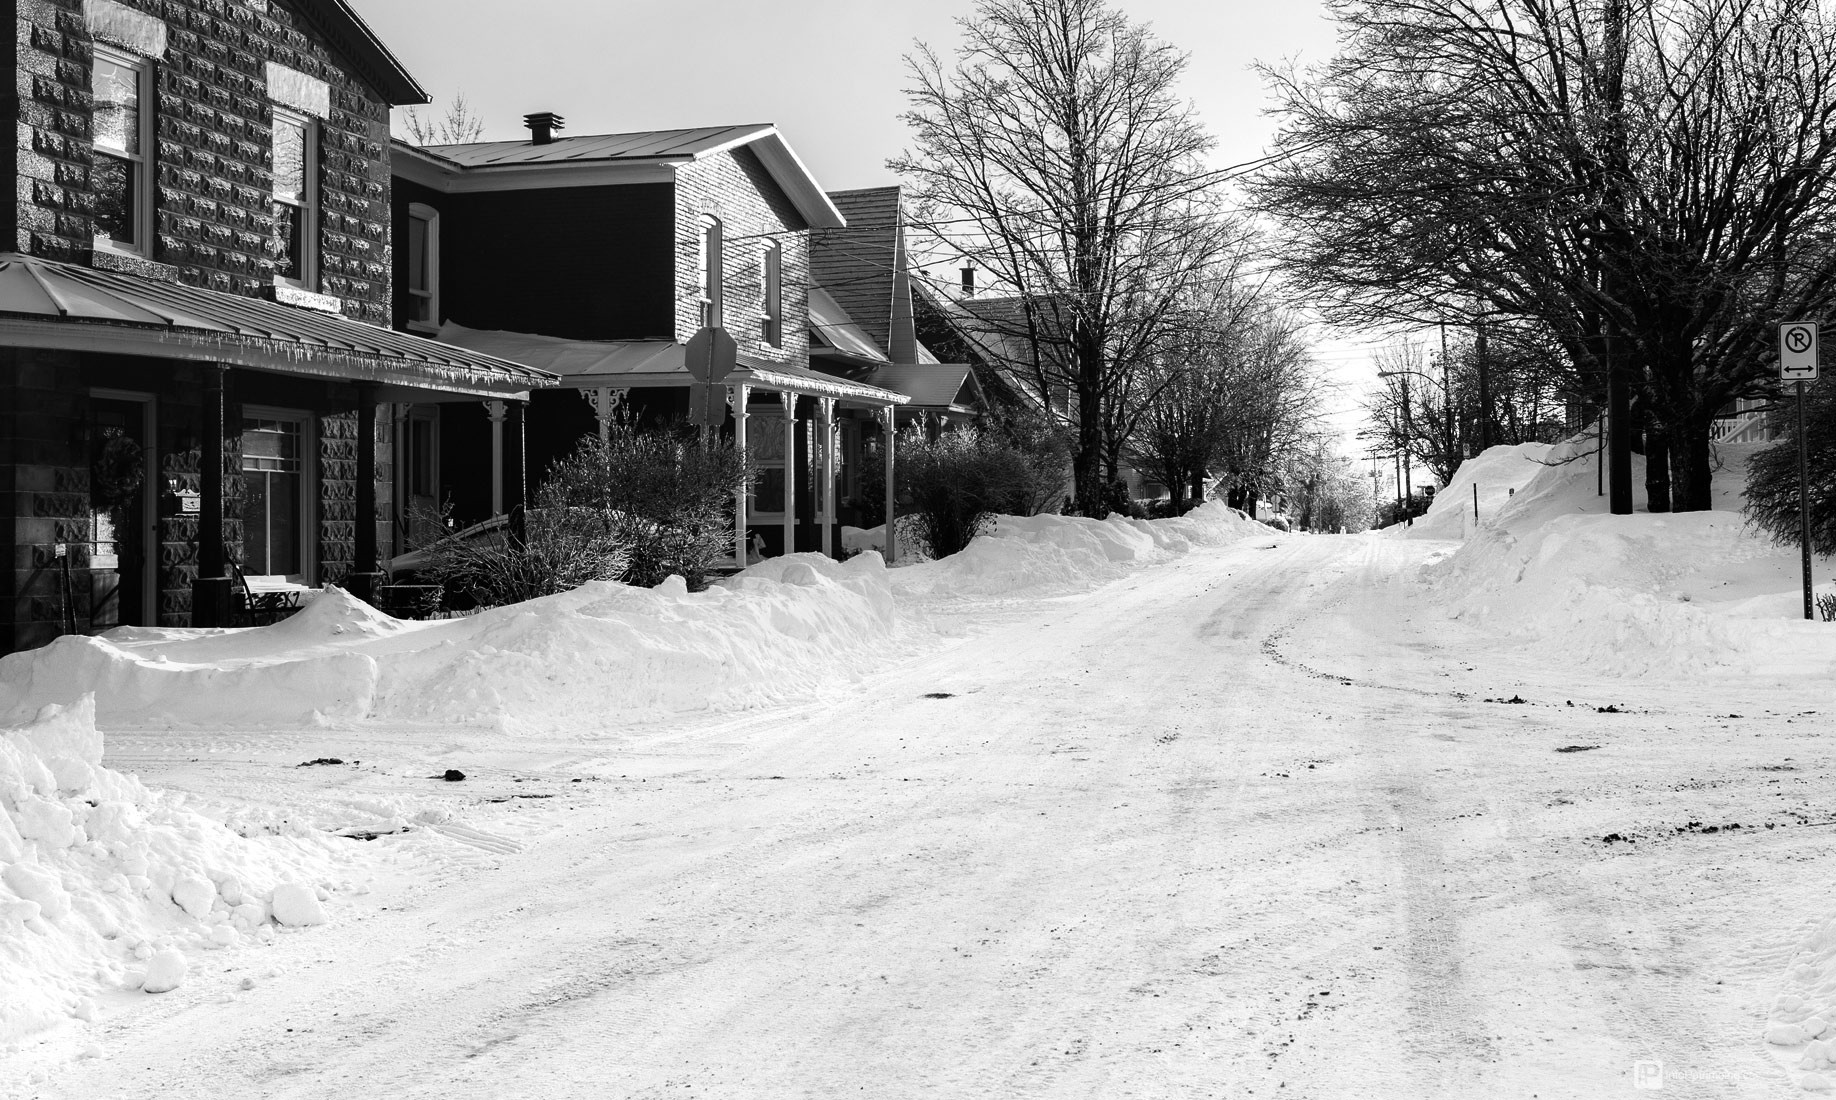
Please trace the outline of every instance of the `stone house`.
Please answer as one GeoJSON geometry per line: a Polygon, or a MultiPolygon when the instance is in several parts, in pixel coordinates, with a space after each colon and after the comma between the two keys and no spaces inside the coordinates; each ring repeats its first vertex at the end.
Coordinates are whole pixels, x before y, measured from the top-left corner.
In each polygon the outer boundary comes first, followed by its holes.
{"type": "Polygon", "coordinates": [[[522,400],[554,379],[540,370],[393,331],[388,110],[429,98],[344,0],[0,0],[15,24],[14,75],[4,103],[16,135],[3,154],[14,185],[0,232],[0,530],[11,556],[0,576],[0,654],[114,626],[225,626],[235,616],[237,574],[283,590],[346,582],[360,589],[399,538],[390,503],[400,472],[391,405],[522,400]]]}

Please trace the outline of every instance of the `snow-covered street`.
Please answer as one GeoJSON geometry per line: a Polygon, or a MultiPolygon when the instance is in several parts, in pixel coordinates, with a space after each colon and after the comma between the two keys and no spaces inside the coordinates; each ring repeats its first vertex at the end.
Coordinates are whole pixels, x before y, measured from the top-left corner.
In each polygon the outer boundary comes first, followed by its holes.
{"type": "Polygon", "coordinates": [[[1654,1081],[1677,1097],[1801,1096],[1797,1053],[1765,1044],[1767,1018],[1797,972],[1814,995],[1824,963],[1799,947],[1831,914],[1828,678],[1587,669],[1573,652],[1422,610],[1446,541],[1260,534],[1127,572],[1090,592],[937,607],[938,636],[840,690],[736,713],[680,715],[612,731],[523,733],[400,722],[391,728],[109,733],[106,763],[233,819],[235,806],[356,822],[413,804],[419,829],[341,843],[330,923],[195,958],[187,984],[162,998],[128,990],[99,996],[95,1025],[70,1027],[0,1058],[0,1094],[68,1097],[780,1097],[1604,1097],[1654,1081]]]}

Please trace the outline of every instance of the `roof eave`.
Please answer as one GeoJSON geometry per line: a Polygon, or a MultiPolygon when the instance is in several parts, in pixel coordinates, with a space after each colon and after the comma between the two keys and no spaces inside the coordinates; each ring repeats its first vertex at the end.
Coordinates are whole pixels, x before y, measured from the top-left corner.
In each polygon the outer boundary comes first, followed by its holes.
{"type": "Polygon", "coordinates": [[[846,219],[797,155],[774,126],[750,140],[760,160],[786,193],[811,228],[841,228],[847,225],[846,219]]]}
{"type": "Polygon", "coordinates": [[[409,72],[346,0],[330,0],[323,4],[301,4],[296,8],[317,25],[321,32],[363,69],[363,73],[392,106],[427,104],[431,102],[431,95],[409,72]]]}

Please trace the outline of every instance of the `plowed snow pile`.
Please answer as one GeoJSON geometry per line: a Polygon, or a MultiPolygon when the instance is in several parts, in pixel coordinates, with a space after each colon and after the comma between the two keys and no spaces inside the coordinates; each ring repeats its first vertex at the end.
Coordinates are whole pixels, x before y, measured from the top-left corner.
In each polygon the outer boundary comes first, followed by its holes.
{"type": "Polygon", "coordinates": [[[94,1019],[96,993],[120,989],[171,990],[184,981],[187,955],[202,950],[234,949],[273,937],[275,926],[323,923],[326,886],[342,856],[325,835],[287,829],[289,835],[242,836],[216,821],[186,808],[184,795],[150,791],[135,778],[102,767],[102,738],[95,728],[93,699],[86,697],[70,708],[51,707],[24,727],[0,733],[0,1049],[69,1017],[94,1019]]]}
{"type": "Polygon", "coordinates": [[[1058,516],[1001,517],[994,530],[957,556],[889,571],[877,552],[866,551],[841,564],[816,553],[770,559],[702,593],[690,593],[676,577],[651,590],[606,582],[453,621],[399,622],[334,588],[282,623],[257,629],[119,629],[103,637],[68,636],[42,648],[0,658],[0,723],[25,721],[46,704],[68,704],[92,692],[103,727],[282,728],[381,721],[458,723],[506,730],[598,730],[680,711],[745,708],[810,696],[883,664],[931,630],[925,613],[900,606],[901,597],[1062,593],[1087,589],[1127,569],[1270,530],[1219,504],[1209,504],[1180,519],[1099,521],[1058,516]]]}
{"type": "MultiPolygon", "coordinates": [[[[1598,493],[1591,436],[1531,454],[1524,448],[1494,448],[1468,464],[1502,482],[1526,467],[1533,471],[1479,526],[1454,553],[1426,569],[1430,600],[1453,617],[1534,642],[1550,643],[1591,667],[1630,674],[1718,669],[1773,675],[1827,675],[1836,670],[1836,627],[1803,619],[1798,553],[1750,530],[1739,510],[1747,456],[1756,445],[1723,448],[1713,511],[1611,517],[1598,493]]],[[[1449,519],[1431,514],[1416,523],[1416,532],[1452,529],[1449,519]]],[[[1822,592],[1833,591],[1830,560],[1821,558],[1815,568],[1822,592]]],[[[1459,494],[1450,487],[1446,504],[1459,505],[1459,494]]]]}
{"type": "Polygon", "coordinates": [[[1220,546],[1256,535],[1272,535],[1274,530],[1218,502],[1209,502],[1176,519],[1137,520],[1115,515],[1103,520],[1057,515],[999,516],[992,529],[956,555],[894,571],[894,583],[900,594],[934,594],[977,596],[1014,595],[1042,596],[1083,590],[1135,567],[1183,555],[1196,546],[1220,546]]]}

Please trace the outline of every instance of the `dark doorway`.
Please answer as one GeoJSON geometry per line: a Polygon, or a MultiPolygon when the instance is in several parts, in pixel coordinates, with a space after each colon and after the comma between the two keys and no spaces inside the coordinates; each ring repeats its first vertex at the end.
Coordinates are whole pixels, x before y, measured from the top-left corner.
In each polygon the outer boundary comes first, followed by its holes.
{"type": "Polygon", "coordinates": [[[91,513],[88,554],[91,581],[90,624],[93,632],[120,625],[145,626],[154,623],[153,528],[152,499],[155,455],[152,445],[152,397],[96,394],[91,400],[90,467],[91,513]]]}

